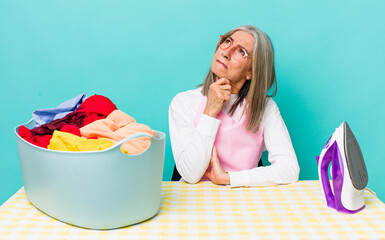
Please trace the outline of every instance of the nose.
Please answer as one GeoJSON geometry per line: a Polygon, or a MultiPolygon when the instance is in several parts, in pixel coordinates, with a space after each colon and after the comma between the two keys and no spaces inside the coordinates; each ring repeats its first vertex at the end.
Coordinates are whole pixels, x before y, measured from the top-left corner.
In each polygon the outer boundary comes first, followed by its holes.
{"type": "Polygon", "coordinates": [[[233,46],[230,47],[224,50],[223,49],[221,54],[224,58],[229,59],[231,58],[232,50],[233,50],[233,46]]]}

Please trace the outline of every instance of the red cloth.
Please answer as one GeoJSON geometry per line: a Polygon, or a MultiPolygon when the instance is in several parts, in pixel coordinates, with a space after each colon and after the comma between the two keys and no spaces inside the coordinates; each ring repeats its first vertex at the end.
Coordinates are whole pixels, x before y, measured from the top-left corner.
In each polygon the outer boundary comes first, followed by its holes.
{"type": "Polygon", "coordinates": [[[76,111],[77,112],[97,113],[106,116],[108,116],[112,111],[117,110],[117,108],[114,103],[112,103],[110,99],[101,95],[96,95],[96,94],[88,98],[80,105],[76,111]]]}
{"type": "Polygon", "coordinates": [[[67,132],[75,135],[81,137],[81,133],[79,128],[75,126],[71,125],[63,125],[65,126],[61,127],[60,131],[65,132],[67,132]]]}
{"type": "MultiPolygon", "coordinates": [[[[49,145],[52,135],[46,134],[48,135],[40,136],[32,136],[31,133],[30,129],[29,129],[22,125],[18,129],[18,133],[22,138],[31,143],[37,146],[39,146],[45,148],[49,145]]],[[[71,125],[64,125],[59,131],[71,133],[80,137],[81,135],[80,130],[78,127],[71,125]]]]}
{"type": "Polygon", "coordinates": [[[45,148],[49,145],[50,140],[52,137],[52,135],[37,136],[33,137],[31,134],[30,129],[29,129],[22,125],[18,129],[18,135],[27,141],[37,146],[39,146],[45,148]]]}
{"type": "Polygon", "coordinates": [[[66,132],[69,132],[78,136],[81,136],[79,128],[80,128],[96,120],[103,119],[107,117],[112,111],[117,110],[117,108],[111,100],[106,97],[96,94],[86,99],[77,110],[67,115],[63,118],[52,121],[49,123],[40,126],[31,130],[21,125],[18,130],[18,134],[23,138],[29,142],[38,146],[46,148],[48,146],[54,130],[58,130],[66,132]]]}

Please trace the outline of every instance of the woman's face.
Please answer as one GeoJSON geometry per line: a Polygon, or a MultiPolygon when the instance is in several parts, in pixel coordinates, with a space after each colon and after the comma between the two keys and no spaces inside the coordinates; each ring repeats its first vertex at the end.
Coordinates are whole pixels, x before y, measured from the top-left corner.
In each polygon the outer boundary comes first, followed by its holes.
{"type": "Polygon", "coordinates": [[[212,72],[220,78],[226,78],[230,81],[232,85],[237,85],[240,87],[242,87],[245,81],[251,79],[252,52],[254,44],[254,38],[251,34],[241,30],[234,32],[230,37],[232,39],[233,43],[229,48],[225,49],[218,48],[214,55],[212,62],[211,68],[212,72]],[[233,48],[239,46],[245,49],[248,53],[249,57],[238,59],[233,58],[233,48]]]}

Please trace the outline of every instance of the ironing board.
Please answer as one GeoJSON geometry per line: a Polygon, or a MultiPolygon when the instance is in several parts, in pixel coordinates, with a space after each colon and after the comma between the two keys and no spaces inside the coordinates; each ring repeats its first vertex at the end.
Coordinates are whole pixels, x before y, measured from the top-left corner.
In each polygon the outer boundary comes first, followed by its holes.
{"type": "Polygon", "coordinates": [[[46,215],[35,208],[27,199],[23,187],[0,207],[0,239],[7,239],[103,239],[222,239],[318,239],[333,238],[344,239],[385,239],[385,204],[378,199],[370,190],[366,189],[366,209],[354,215],[346,215],[326,207],[323,202],[321,188],[318,181],[301,181],[293,184],[259,188],[233,188],[215,185],[210,182],[203,182],[193,185],[182,182],[163,182],[161,206],[157,215],[151,219],[141,223],[123,228],[104,231],[84,229],[65,224],[46,215]]]}

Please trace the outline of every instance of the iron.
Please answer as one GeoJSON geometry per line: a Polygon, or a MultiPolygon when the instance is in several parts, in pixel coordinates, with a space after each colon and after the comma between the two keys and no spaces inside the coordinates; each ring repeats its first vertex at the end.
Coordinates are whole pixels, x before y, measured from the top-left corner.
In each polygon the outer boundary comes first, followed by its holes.
{"type": "Polygon", "coordinates": [[[368,174],[361,150],[356,139],[347,122],[343,122],[335,131],[329,139],[322,150],[320,156],[316,156],[317,161],[319,178],[327,206],[337,210],[339,212],[351,214],[359,212],[365,208],[365,191],[368,181],[368,174]],[[331,170],[330,168],[333,190],[331,187],[328,172],[328,168],[331,163],[331,170]]]}

